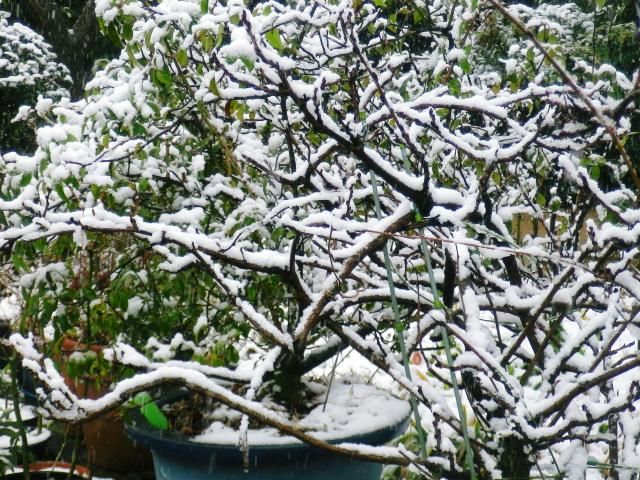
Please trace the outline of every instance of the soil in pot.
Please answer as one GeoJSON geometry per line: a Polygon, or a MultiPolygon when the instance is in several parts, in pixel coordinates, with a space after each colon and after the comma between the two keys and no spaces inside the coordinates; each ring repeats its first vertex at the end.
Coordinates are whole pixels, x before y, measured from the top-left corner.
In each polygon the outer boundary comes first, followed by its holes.
{"type": "MultiPolygon", "coordinates": [[[[141,415],[133,415],[132,425],[128,426],[129,435],[152,450],[157,480],[203,480],[207,479],[246,480],[296,479],[315,480],[368,480],[379,479],[383,465],[334,454],[304,444],[271,428],[250,428],[248,433],[249,453],[247,462],[243,461],[243,454],[237,447],[239,439],[237,424],[238,414],[226,408],[217,408],[213,414],[213,423],[202,433],[193,437],[165,431],[152,430],[141,415]]],[[[368,445],[382,445],[401,433],[406,427],[410,411],[409,404],[373,387],[364,385],[337,384],[332,389],[325,409],[323,396],[319,395],[320,402],[312,411],[297,422],[299,427],[326,441],[333,443],[356,443],[368,445]]]]}

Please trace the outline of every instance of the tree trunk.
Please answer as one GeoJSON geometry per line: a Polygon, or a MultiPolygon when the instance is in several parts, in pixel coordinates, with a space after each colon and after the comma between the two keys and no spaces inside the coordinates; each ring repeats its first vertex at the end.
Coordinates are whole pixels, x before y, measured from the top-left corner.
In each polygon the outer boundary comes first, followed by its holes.
{"type": "Polygon", "coordinates": [[[502,473],[502,479],[507,480],[528,480],[530,477],[530,473],[533,463],[529,458],[525,451],[526,445],[522,440],[513,436],[509,436],[504,438],[501,446],[503,450],[499,458],[498,467],[502,473]]]}

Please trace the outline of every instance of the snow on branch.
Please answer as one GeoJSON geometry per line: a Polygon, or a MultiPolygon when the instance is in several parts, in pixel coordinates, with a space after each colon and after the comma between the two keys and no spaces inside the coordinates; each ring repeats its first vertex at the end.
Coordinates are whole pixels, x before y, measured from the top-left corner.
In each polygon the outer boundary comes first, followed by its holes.
{"type": "Polygon", "coordinates": [[[111,358],[142,370],[135,378],[120,380],[102,401],[79,400],[61,386],[52,366],[14,338],[14,344],[48,390],[48,408],[61,418],[84,420],[116,406],[137,391],[165,382],[187,385],[255,419],[316,445],[381,461],[437,467],[444,477],[468,478],[461,449],[473,449],[476,471],[528,478],[535,463],[553,465],[561,474],[578,472],[563,448],[613,463],[635,462],[633,449],[616,447],[636,442],[638,388],[640,190],[634,163],[639,81],[586,45],[609,34],[593,29],[593,14],[574,5],[504,6],[496,0],[473,2],[378,2],[258,2],[212,1],[204,13],[198,0],[120,3],[100,0],[95,11],[124,44],[121,56],[99,68],[82,101],[51,104],[52,124],[38,131],[39,149],[32,156],[10,155],[0,171],[0,241],[26,305],[21,323],[27,330],[92,336],[114,345],[111,358]],[[323,444],[253,396],[261,387],[294,392],[314,367],[352,348],[361,354],[369,367],[386,372],[394,386],[417,400],[426,435],[423,459],[400,448],[373,451],[323,444]],[[412,377],[406,378],[399,339],[406,342],[412,377]],[[259,367],[254,377],[241,370],[247,356],[259,367]],[[453,408],[455,382],[463,390],[461,409],[453,408]],[[242,395],[227,388],[225,382],[239,383],[242,395]],[[559,58],[576,65],[572,77],[559,58]],[[397,309],[392,308],[390,281],[397,296],[397,309]],[[371,181],[372,171],[378,179],[376,199],[371,181]]]}

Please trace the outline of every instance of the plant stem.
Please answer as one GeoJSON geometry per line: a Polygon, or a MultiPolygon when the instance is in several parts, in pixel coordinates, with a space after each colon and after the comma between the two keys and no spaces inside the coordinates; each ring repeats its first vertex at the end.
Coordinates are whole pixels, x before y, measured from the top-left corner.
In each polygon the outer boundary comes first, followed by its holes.
{"type": "Polygon", "coordinates": [[[80,446],[82,436],[81,431],[81,426],[76,424],[75,428],[75,432],[74,445],[72,453],[72,458],[71,463],[67,477],[69,479],[71,479],[73,474],[76,468],[78,460],[78,453],[80,446]]]}
{"type": "Polygon", "coordinates": [[[20,403],[19,390],[17,382],[18,370],[18,360],[17,355],[14,351],[11,356],[10,362],[11,376],[11,394],[13,402],[14,413],[18,427],[21,444],[21,449],[23,468],[23,476],[24,480],[30,480],[29,457],[29,451],[26,430],[25,426],[22,420],[20,409],[20,403]]]}
{"type": "MultiPolygon", "coordinates": [[[[409,366],[409,361],[405,343],[399,309],[394,287],[392,273],[392,269],[386,241],[383,246],[384,261],[387,274],[387,278],[395,322],[395,328],[401,352],[405,374],[409,381],[412,381],[411,372],[409,366]]],[[[426,441],[424,429],[423,429],[416,399],[413,395],[409,398],[414,416],[420,447],[422,457],[426,457],[426,441]]],[[[370,174],[374,201],[377,219],[381,220],[381,210],[377,187],[376,175],[372,170],[370,174]]]]}
{"type": "Polygon", "coordinates": [[[329,380],[328,387],[327,385],[327,390],[323,405],[322,411],[324,412],[325,411],[332,385],[335,375],[336,369],[338,365],[338,362],[339,354],[336,354],[334,363],[329,380]]]}
{"type": "MultiPolygon", "coordinates": [[[[471,480],[475,480],[476,476],[473,455],[468,432],[466,417],[462,403],[460,391],[455,372],[453,368],[453,360],[449,336],[446,328],[443,326],[441,329],[443,342],[445,349],[447,361],[449,368],[451,380],[461,425],[461,429],[465,445],[466,461],[470,474],[471,480]]],[[[434,308],[444,308],[440,300],[433,272],[430,252],[426,240],[422,239],[421,244],[430,280],[433,298],[434,308]]]]}

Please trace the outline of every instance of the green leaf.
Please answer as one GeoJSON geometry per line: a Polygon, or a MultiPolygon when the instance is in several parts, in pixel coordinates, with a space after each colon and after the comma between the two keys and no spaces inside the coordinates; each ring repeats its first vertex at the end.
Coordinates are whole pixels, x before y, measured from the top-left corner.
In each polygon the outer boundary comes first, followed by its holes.
{"type": "MultiPolygon", "coordinates": [[[[160,109],[159,105],[154,102],[150,101],[147,101],[147,105],[151,108],[156,115],[159,115],[161,110],[160,109]]],[[[108,137],[107,138],[108,140],[108,137]]]]}
{"type": "Polygon", "coordinates": [[[213,38],[208,32],[204,31],[200,31],[198,34],[198,39],[201,44],[204,51],[207,52],[211,51],[214,45],[214,40],[213,38]]]}
{"type": "Polygon", "coordinates": [[[139,122],[135,122],[132,126],[132,131],[134,136],[141,137],[145,136],[147,134],[147,130],[143,124],[139,122]]]}
{"type": "Polygon", "coordinates": [[[181,67],[186,67],[189,61],[188,55],[186,51],[187,50],[181,49],[176,52],[176,60],[181,67]]]}
{"type": "Polygon", "coordinates": [[[459,95],[461,91],[461,83],[457,78],[452,76],[447,83],[450,93],[454,95],[459,95]]]}
{"type": "Polygon", "coordinates": [[[139,63],[135,57],[135,55],[130,45],[127,45],[125,50],[130,63],[135,66],[139,65],[139,63]]]}
{"type": "Polygon", "coordinates": [[[240,59],[241,61],[247,69],[249,71],[253,71],[254,67],[254,61],[248,57],[244,56],[241,56],[240,59]]]}
{"type": "Polygon", "coordinates": [[[218,31],[216,35],[215,42],[215,47],[218,48],[222,43],[224,38],[225,32],[225,28],[223,24],[218,25],[218,31]]]}
{"type": "Polygon", "coordinates": [[[220,93],[215,79],[216,78],[212,77],[209,83],[209,89],[211,93],[212,93],[218,97],[220,97],[220,93]]]}
{"type": "Polygon", "coordinates": [[[96,299],[97,295],[95,291],[91,288],[86,287],[81,289],[81,295],[82,299],[86,301],[90,301],[96,299]]]}
{"type": "Polygon", "coordinates": [[[459,63],[460,63],[460,66],[465,74],[469,74],[471,71],[471,66],[467,58],[462,58],[459,63]]]}
{"type": "Polygon", "coordinates": [[[69,203],[69,200],[64,191],[63,185],[61,184],[56,184],[54,188],[56,192],[60,198],[65,204],[69,203]]]}
{"type": "Polygon", "coordinates": [[[400,86],[400,95],[404,101],[410,100],[409,99],[409,92],[407,92],[407,84],[409,83],[409,79],[407,76],[407,78],[400,86]]]}
{"type": "Polygon", "coordinates": [[[32,243],[33,247],[40,253],[44,252],[44,251],[47,246],[47,241],[44,237],[36,240],[35,239],[32,243]]]}
{"type": "Polygon", "coordinates": [[[209,1],[207,0],[201,0],[200,3],[200,5],[201,13],[205,14],[208,13],[209,9],[209,1]]]}
{"type": "Polygon", "coordinates": [[[115,22],[110,22],[112,23],[109,23],[106,29],[106,33],[109,39],[115,44],[120,47],[122,47],[122,42],[118,31],[115,22]]]}
{"type": "Polygon", "coordinates": [[[286,233],[286,229],[281,226],[277,226],[271,233],[271,239],[277,244],[285,237],[286,233]]]}
{"type": "Polygon", "coordinates": [[[145,177],[142,177],[139,182],[138,188],[140,192],[144,192],[148,190],[149,188],[149,179],[145,177]]]}
{"type": "Polygon", "coordinates": [[[153,69],[151,75],[152,79],[156,85],[163,86],[169,86],[172,84],[172,80],[171,73],[166,69],[153,69]]]}
{"type": "Polygon", "coordinates": [[[127,22],[123,25],[122,34],[123,38],[128,41],[132,39],[133,35],[133,24],[129,22],[127,22]]]}
{"type": "Polygon", "coordinates": [[[247,298],[250,302],[254,302],[256,299],[258,294],[258,290],[256,286],[252,284],[251,284],[247,286],[246,290],[247,298]]]}
{"type": "Polygon", "coordinates": [[[21,187],[25,187],[30,183],[32,178],[32,174],[30,173],[27,173],[23,174],[20,181],[20,185],[21,187]]]}
{"type": "Polygon", "coordinates": [[[153,51],[153,43],[151,39],[153,33],[153,29],[149,29],[145,34],[144,39],[144,43],[147,48],[153,51]]]}
{"type": "Polygon", "coordinates": [[[171,85],[172,83],[172,79],[171,74],[167,69],[163,69],[161,70],[157,70],[157,77],[159,81],[163,84],[167,85],[171,85]]]}
{"type": "Polygon", "coordinates": [[[529,48],[527,51],[526,57],[529,62],[533,63],[535,59],[535,54],[532,48],[529,48]]]}
{"type": "Polygon", "coordinates": [[[225,362],[228,364],[233,363],[237,363],[240,359],[239,354],[235,347],[232,345],[228,345],[228,343],[225,347],[224,352],[225,362]]]}
{"type": "Polygon", "coordinates": [[[129,297],[126,292],[122,291],[123,290],[116,289],[109,294],[108,298],[111,305],[117,309],[122,311],[126,311],[128,306],[129,297]]]}
{"type": "Polygon", "coordinates": [[[284,48],[281,38],[279,30],[273,29],[265,33],[265,38],[270,45],[278,51],[282,51],[284,48]]]}
{"type": "Polygon", "coordinates": [[[134,403],[140,407],[140,411],[151,426],[160,430],[168,430],[169,426],[169,423],[167,418],[158,406],[153,400],[149,394],[145,392],[141,392],[133,398],[134,403]]]}
{"type": "Polygon", "coordinates": [[[20,254],[16,252],[14,252],[11,258],[15,269],[18,271],[23,271],[27,270],[27,266],[23,256],[20,254]]]}

